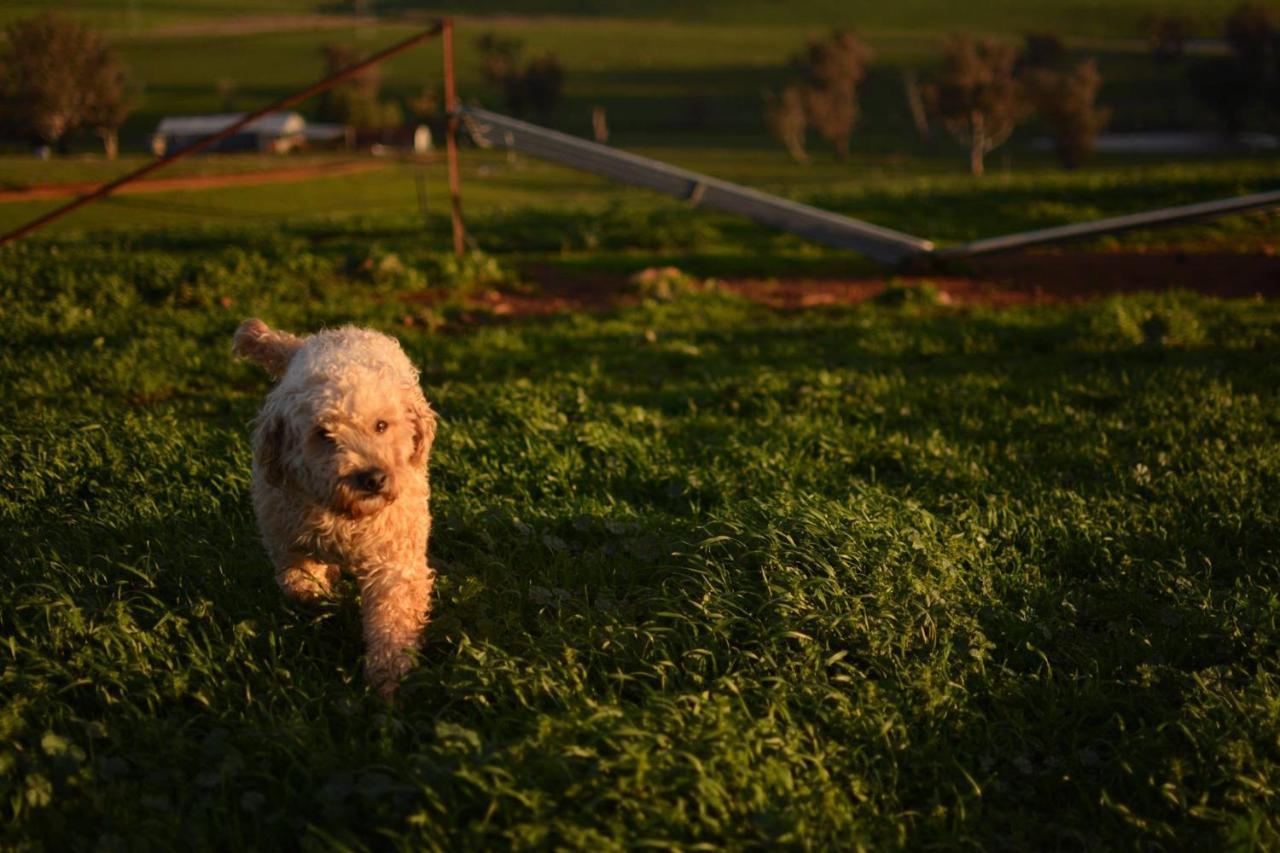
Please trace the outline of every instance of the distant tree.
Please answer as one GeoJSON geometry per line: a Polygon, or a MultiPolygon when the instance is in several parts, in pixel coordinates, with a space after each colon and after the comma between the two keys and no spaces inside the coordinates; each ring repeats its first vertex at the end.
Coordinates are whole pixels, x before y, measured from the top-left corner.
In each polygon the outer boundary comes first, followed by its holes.
{"type": "Polygon", "coordinates": [[[234,100],[238,87],[238,83],[233,78],[223,77],[215,80],[215,91],[219,99],[220,107],[224,112],[234,112],[234,100]]]}
{"type": "Polygon", "coordinates": [[[1244,128],[1246,111],[1257,98],[1260,92],[1258,81],[1250,76],[1233,57],[1212,57],[1199,60],[1188,69],[1188,76],[1193,92],[1217,117],[1225,134],[1231,137],[1238,135],[1244,128]]]}
{"type": "Polygon", "coordinates": [[[1029,33],[1024,36],[1024,42],[1015,66],[1015,71],[1020,74],[1036,69],[1062,70],[1067,63],[1068,55],[1066,45],[1060,36],[1054,33],[1029,33]]]}
{"type": "MultiPolygon", "coordinates": [[[[848,158],[850,137],[860,115],[859,88],[866,75],[872,56],[870,49],[854,32],[836,29],[826,38],[810,38],[801,52],[792,59],[792,66],[801,80],[800,91],[806,120],[835,150],[841,160],[848,158]]],[[[784,90],[783,101],[788,97],[784,90]]]]}
{"type": "Polygon", "coordinates": [[[915,69],[910,67],[902,69],[902,79],[904,95],[907,102],[908,109],[919,138],[926,141],[933,137],[920,84],[915,69]]]}
{"type": "Polygon", "coordinates": [[[1236,135],[1244,129],[1246,115],[1251,105],[1264,98],[1274,107],[1280,108],[1280,21],[1267,7],[1257,4],[1247,3],[1237,7],[1224,22],[1224,37],[1230,49],[1229,56],[1205,58],[1188,69],[1192,85],[1197,95],[1219,118],[1227,135],[1236,135]]]}
{"type": "Polygon", "coordinates": [[[936,79],[924,88],[925,100],[945,128],[970,151],[970,169],[973,175],[983,175],[985,155],[1008,139],[1014,129],[1029,113],[1024,87],[1015,74],[1018,51],[1014,46],[989,39],[976,39],[961,35],[953,35],[946,41],[943,69],[936,79]]]}
{"type": "Polygon", "coordinates": [[[594,141],[601,144],[607,143],[609,136],[609,132],[606,109],[600,105],[594,105],[591,110],[591,119],[594,141]]]}
{"type": "Polygon", "coordinates": [[[529,113],[547,119],[559,103],[563,92],[564,70],[557,57],[550,52],[527,63],[522,72],[511,80],[506,91],[507,104],[518,115],[529,113]]]}
{"type": "Polygon", "coordinates": [[[1224,30],[1225,38],[1236,60],[1246,74],[1258,80],[1260,85],[1268,86],[1274,83],[1277,73],[1277,62],[1280,58],[1280,20],[1275,12],[1263,5],[1256,3],[1245,3],[1235,8],[1225,21],[1224,30]]]}
{"type": "MultiPolygon", "coordinates": [[[[403,113],[397,104],[380,100],[381,80],[381,68],[375,65],[330,89],[321,98],[318,114],[323,119],[339,123],[361,130],[381,130],[396,127],[403,123],[403,113]]],[[[348,46],[336,44],[325,44],[321,50],[326,73],[330,74],[355,64],[363,58],[360,52],[348,46]]]]}
{"type": "Polygon", "coordinates": [[[440,105],[441,97],[437,91],[429,86],[424,86],[417,95],[410,98],[405,102],[410,113],[418,120],[424,122],[435,122],[440,120],[440,105]]]}
{"type": "Polygon", "coordinates": [[[512,77],[518,75],[520,56],[523,50],[523,41],[518,39],[503,37],[491,32],[486,32],[475,38],[475,45],[482,57],[482,73],[485,79],[492,84],[502,87],[512,77]]]}
{"type": "Polygon", "coordinates": [[[507,110],[520,118],[531,114],[546,120],[554,111],[562,97],[564,81],[564,68],[556,56],[549,52],[522,65],[523,44],[519,39],[505,38],[491,32],[480,35],[474,42],[482,57],[482,73],[486,80],[501,89],[507,110]]]}
{"type": "Polygon", "coordinates": [[[765,122],[772,135],[781,143],[796,162],[808,164],[809,159],[806,149],[806,134],[808,125],[803,89],[797,85],[792,85],[785,88],[779,96],[767,91],[764,93],[765,105],[765,122]]]}
{"type": "Polygon", "coordinates": [[[1190,20],[1186,16],[1173,14],[1149,15],[1144,21],[1143,26],[1153,56],[1160,62],[1172,62],[1182,59],[1185,54],[1186,43],[1192,29],[1190,20]]]}
{"type": "Polygon", "coordinates": [[[129,113],[124,70],[115,53],[93,31],[64,16],[48,13],[14,22],[6,28],[4,44],[0,49],[0,122],[9,133],[35,142],[57,147],[72,132],[87,125],[102,137],[108,156],[115,157],[117,130],[129,113]]]}
{"type": "Polygon", "coordinates": [[[1093,152],[1098,136],[1110,120],[1112,110],[1096,105],[1097,95],[1103,81],[1095,61],[1091,59],[1080,63],[1073,70],[1066,72],[1045,68],[1033,69],[1025,75],[1025,85],[1034,106],[1051,130],[1058,155],[1066,168],[1075,169],[1093,152]]]}
{"type": "Polygon", "coordinates": [[[85,115],[85,123],[102,141],[106,158],[114,160],[118,153],[118,141],[119,129],[133,108],[127,87],[127,81],[121,67],[114,61],[114,57],[106,57],[115,66],[102,68],[94,76],[95,83],[90,90],[85,115]]]}

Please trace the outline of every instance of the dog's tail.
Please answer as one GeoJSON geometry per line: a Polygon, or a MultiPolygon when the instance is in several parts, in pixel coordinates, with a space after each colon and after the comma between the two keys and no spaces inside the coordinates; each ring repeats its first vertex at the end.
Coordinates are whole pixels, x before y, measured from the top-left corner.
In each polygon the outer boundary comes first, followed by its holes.
{"type": "Polygon", "coordinates": [[[304,340],[291,334],[270,329],[261,319],[251,318],[243,321],[234,335],[232,351],[238,357],[247,359],[261,366],[274,377],[279,377],[284,373],[293,357],[304,344],[304,340]]]}

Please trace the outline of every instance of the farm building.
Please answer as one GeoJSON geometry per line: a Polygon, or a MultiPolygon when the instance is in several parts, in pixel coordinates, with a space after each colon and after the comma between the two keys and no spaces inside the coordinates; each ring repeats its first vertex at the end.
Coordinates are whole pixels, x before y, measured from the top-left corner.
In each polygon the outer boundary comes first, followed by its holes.
{"type": "MultiPolygon", "coordinates": [[[[233,152],[257,151],[264,153],[287,153],[309,142],[345,141],[347,129],[341,125],[325,124],[309,124],[303,116],[296,112],[275,112],[258,119],[228,138],[211,147],[210,151],[233,152]]],[[[152,150],[158,157],[166,152],[182,148],[224,128],[243,117],[241,113],[192,116],[173,116],[162,118],[152,137],[152,150]]]]}

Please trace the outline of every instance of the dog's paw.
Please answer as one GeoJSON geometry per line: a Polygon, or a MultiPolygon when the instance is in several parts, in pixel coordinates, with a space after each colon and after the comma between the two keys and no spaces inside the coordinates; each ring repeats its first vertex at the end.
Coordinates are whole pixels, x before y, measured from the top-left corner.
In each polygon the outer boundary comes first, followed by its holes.
{"type": "Polygon", "coordinates": [[[313,604],[331,596],[340,574],[339,567],[308,560],[302,560],[277,573],[277,582],[283,592],[290,600],[303,604],[313,604]]]}

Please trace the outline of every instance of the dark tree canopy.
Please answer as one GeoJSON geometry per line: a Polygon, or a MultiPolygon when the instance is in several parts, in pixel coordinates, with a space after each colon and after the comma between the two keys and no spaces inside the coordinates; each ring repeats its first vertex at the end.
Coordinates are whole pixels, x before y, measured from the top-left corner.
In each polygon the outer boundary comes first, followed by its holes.
{"type": "Polygon", "coordinates": [[[1188,74],[1193,92],[1217,117],[1226,136],[1235,136],[1244,129],[1246,111],[1257,98],[1259,91],[1256,82],[1239,63],[1228,57],[1215,57],[1199,61],[1189,69],[1188,74]]]}
{"type": "Polygon", "coordinates": [[[1226,133],[1234,136],[1245,129],[1246,117],[1251,107],[1258,102],[1265,102],[1276,112],[1280,112],[1280,17],[1265,6],[1247,2],[1236,8],[1224,22],[1224,37],[1230,49],[1229,56],[1203,58],[1189,69],[1190,80],[1196,94],[1219,118],[1226,133]]]}
{"type": "Polygon", "coordinates": [[[806,120],[835,150],[840,159],[848,158],[849,141],[860,114],[859,86],[865,78],[872,56],[870,49],[854,32],[836,29],[826,38],[810,38],[802,52],[793,58],[792,65],[801,79],[800,92],[806,120]]]}
{"type": "Polygon", "coordinates": [[[550,116],[561,99],[564,76],[563,68],[556,56],[549,53],[528,62],[521,73],[509,79],[506,88],[506,99],[509,106],[516,115],[530,114],[546,118],[550,116]]]}
{"type": "Polygon", "coordinates": [[[1025,74],[1025,85],[1035,107],[1050,129],[1058,155],[1068,169],[1077,168],[1093,152],[1098,136],[1110,120],[1111,109],[1097,106],[1097,96],[1103,81],[1095,60],[1089,59],[1066,72],[1045,68],[1033,69],[1025,74]]]}
{"type": "Polygon", "coordinates": [[[523,40],[503,37],[491,32],[486,32],[476,38],[475,45],[481,54],[483,75],[488,82],[502,87],[508,79],[519,73],[519,61],[523,48],[523,40]]]}
{"type": "Polygon", "coordinates": [[[1182,59],[1185,53],[1187,40],[1192,32],[1192,23],[1185,15],[1165,14],[1147,16],[1143,25],[1152,54],[1161,62],[1172,62],[1182,59]]]}
{"type": "Polygon", "coordinates": [[[926,101],[935,115],[953,136],[970,149],[970,167],[973,174],[983,174],[985,154],[1007,140],[1016,126],[1029,115],[1026,92],[1015,71],[1019,53],[1013,45],[985,38],[977,39],[962,35],[953,35],[946,42],[943,69],[935,80],[923,89],[926,101]]]}
{"type": "Polygon", "coordinates": [[[482,73],[488,82],[501,89],[507,111],[518,117],[534,115],[545,120],[550,117],[561,100],[564,82],[564,68],[554,53],[549,52],[522,65],[523,42],[517,39],[501,37],[491,32],[482,34],[474,42],[482,57],[482,73]]]}
{"type": "Polygon", "coordinates": [[[779,96],[769,91],[764,93],[765,105],[765,123],[771,134],[781,143],[796,162],[807,163],[809,159],[806,149],[806,133],[808,124],[803,89],[798,85],[792,85],[785,88],[779,96]]]}
{"type": "Polygon", "coordinates": [[[116,55],[95,32],[62,15],[47,13],[15,22],[6,27],[4,44],[0,48],[0,121],[7,133],[51,146],[63,142],[68,134],[86,127],[104,136],[109,153],[114,153],[114,135],[129,113],[125,71],[116,55]]]}
{"type": "MultiPolygon", "coordinates": [[[[382,78],[380,66],[374,65],[327,91],[321,98],[318,114],[321,118],[343,124],[361,130],[382,130],[395,127],[403,123],[403,112],[397,104],[380,100],[382,78]]],[[[326,74],[330,74],[357,63],[363,58],[360,52],[349,46],[337,44],[326,44],[321,49],[326,74]]]]}
{"type": "Polygon", "coordinates": [[[1264,5],[1253,3],[1246,3],[1236,8],[1225,21],[1224,35],[1235,59],[1246,74],[1256,79],[1261,86],[1272,82],[1277,72],[1277,62],[1280,58],[1280,16],[1264,5]]]}
{"type": "Polygon", "coordinates": [[[1024,43],[1016,64],[1017,73],[1023,73],[1035,69],[1043,69],[1062,70],[1067,63],[1068,55],[1067,48],[1061,37],[1054,33],[1029,33],[1024,38],[1024,43]]]}

